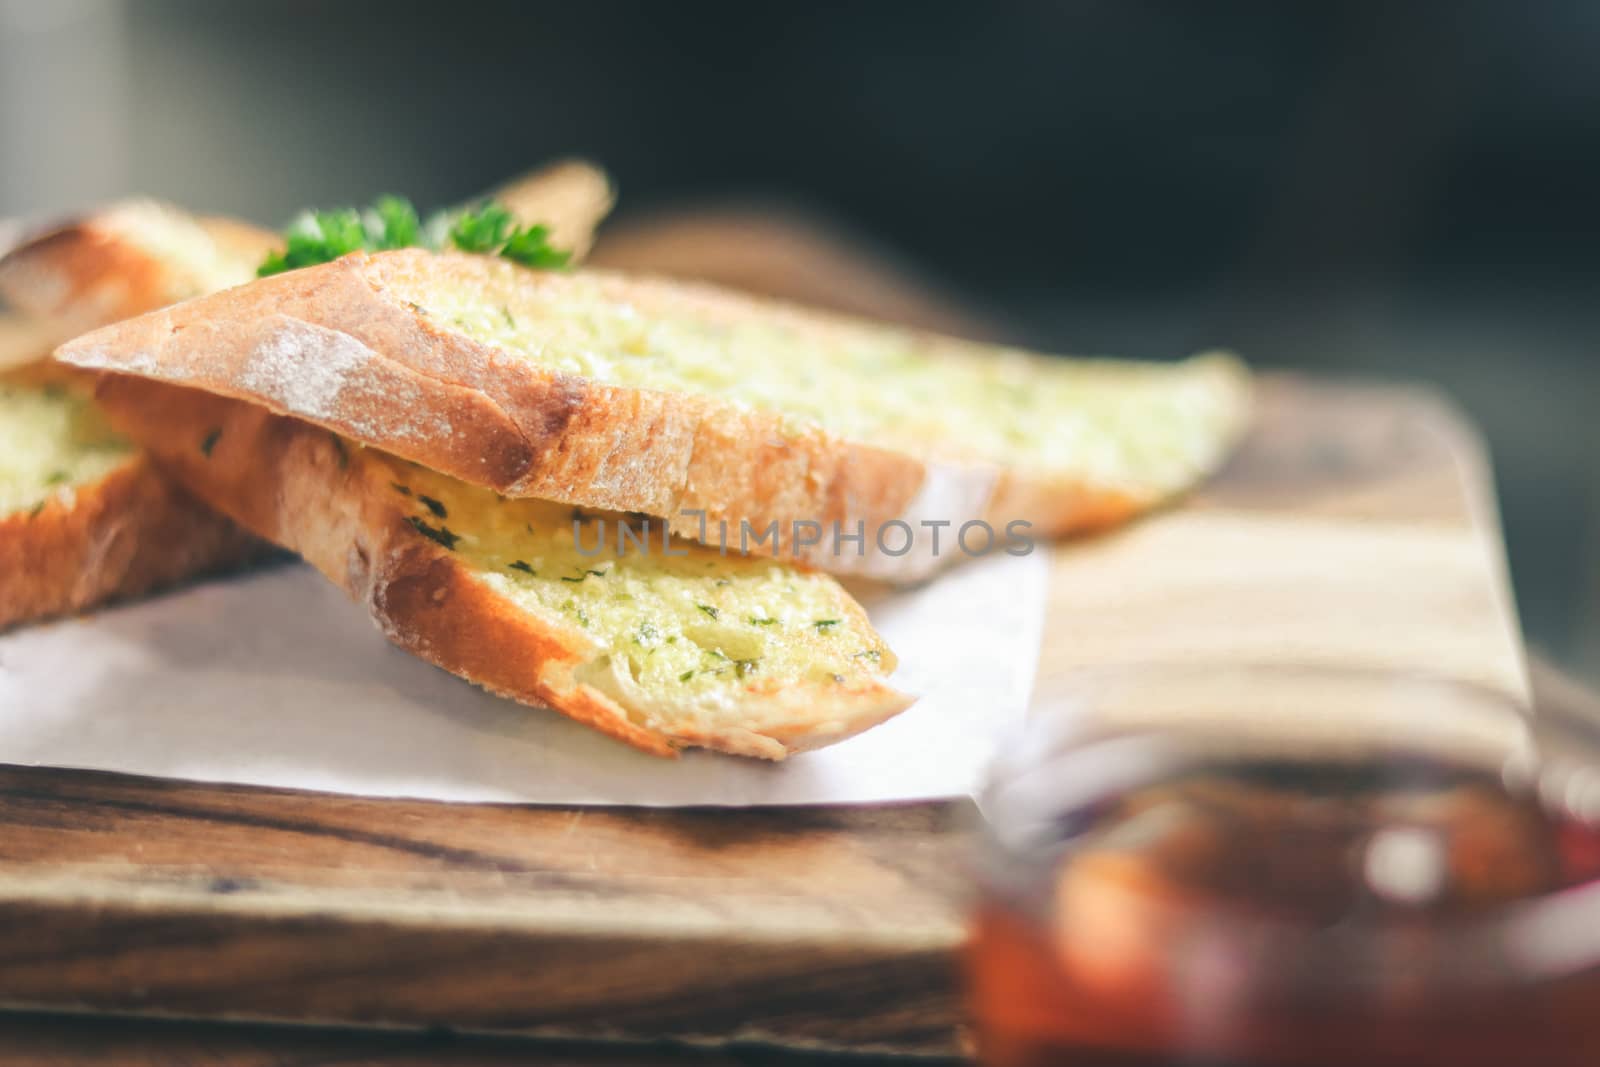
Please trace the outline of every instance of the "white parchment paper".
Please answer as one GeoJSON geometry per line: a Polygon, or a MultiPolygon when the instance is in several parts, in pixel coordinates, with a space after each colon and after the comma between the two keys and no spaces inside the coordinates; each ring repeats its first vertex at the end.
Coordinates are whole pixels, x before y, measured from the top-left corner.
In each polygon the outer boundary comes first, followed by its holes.
{"type": "Polygon", "coordinates": [[[974,790],[998,740],[1022,720],[1031,688],[1043,616],[1047,553],[969,561],[924,587],[865,601],[874,621],[902,659],[894,681],[922,699],[903,715],[844,743],[774,764],[697,752],[672,762],[643,755],[553,713],[491,696],[386,644],[359,607],[305,566],[289,565],[96,614],[0,636],[0,762],[96,769],[162,777],[452,801],[665,806],[698,805],[852,804],[961,796],[974,790]]]}

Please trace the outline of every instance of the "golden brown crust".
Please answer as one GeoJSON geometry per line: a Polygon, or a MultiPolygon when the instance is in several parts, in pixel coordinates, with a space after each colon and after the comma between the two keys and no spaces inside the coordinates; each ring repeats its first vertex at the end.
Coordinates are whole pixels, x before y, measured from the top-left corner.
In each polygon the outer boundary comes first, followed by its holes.
{"type": "Polygon", "coordinates": [[[243,222],[225,219],[192,219],[176,209],[145,201],[126,201],[63,224],[24,241],[0,259],[0,295],[17,310],[60,327],[69,336],[248,279],[251,267],[280,242],[276,235],[243,222]],[[199,262],[185,262],[183,258],[141,239],[137,228],[147,220],[211,248],[199,248],[199,262]]]}
{"type": "Polygon", "coordinates": [[[255,405],[122,375],[104,375],[97,394],[114,425],[150,450],[167,471],[212,505],[260,535],[295,551],[365,606],[388,639],[426,660],[496,693],[528,703],[545,705],[652,754],[666,756],[689,744],[772,759],[848,737],[904,709],[911,700],[879,681],[823,691],[801,687],[758,695],[747,726],[696,729],[633,713],[579,675],[596,650],[582,631],[538,621],[473,576],[452,554],[418,533],[395,503],[387,468],[345,448],[335,436],[300,420],[278,417],[255,405]],[[198,445],[213,437],[209,455],[198,445]]]}
{"type": "Polygon", "coordinates": [[[0,630],[24,622],[80,612],[106,602],[141,595],[201,574],[232,568],[265,554],[267,547],[160,475],[146,456],[133,454],[126,463],[98,481],[48,499],[37,511],[19,512],[0,518],[0,630]]]}
{"type": "Polygon", "coordinates": [[[158,263],[143,251],[89,225],[72,225],[35,239],[0,261],[0,292],[8,302],[34,316],[60,322],[69,334],[136,315],[168,303],[168,279],[158,263]]]}

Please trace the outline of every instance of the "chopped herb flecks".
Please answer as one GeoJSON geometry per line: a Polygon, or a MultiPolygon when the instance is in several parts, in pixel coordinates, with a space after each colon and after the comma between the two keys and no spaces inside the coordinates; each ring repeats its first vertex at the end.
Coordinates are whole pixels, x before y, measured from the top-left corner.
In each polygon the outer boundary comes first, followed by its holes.
{"type": "Polygon", "coordinates": [[[581,571],[577,577],[570,577],[562,576],[561,581],[577,584],[584,581],[591,576],[603,578],[607,575],[605,571],[591,569],[581,571]]]}
{"type": "Polygon", "coordinates": [[[418,495],[417,499],[436,517],[442,519],[448,517],[447,509],[443,503],[431,497],[424,495],[418,495]]]}
{"type": "Polygon", "coordinates": [[[841,619],[823,619],[818,620],[813,623],[814,628],[820,633],[825,633],[830,632],[841,624],[841,619]]]}
{"type": "Polygon", "coordinates": [[[720,615],[719,611],[716,607],[709,605],[697,603],[696,607],[703,613],[714,620],[718,619],[720,615]]]}
{"type": "Polygon", "coordinates": [[[686,682],[692,679],[696,672],[692,669],[686,671],[679,675],[679,682],[686,682]]]}
{"type": "Polygon", "coordinates": [[[453,550],[461,537],[443,526],[435,527],[431,526],[420,517],[411,517],[407,520],[419,533],[449,550],[453,550]]]}
{"type": "Polygon", "coordinates": [[[55,470],[46,478],[46,485],[51,486],[61,485],[67,481],[69,476],[67,471],[63,470],[55,470]]]}
{"type": "Polygon", "coordinates": [[[516,560],[508,565],[509,569],[523,572],[531,576],[536,576],[536,572],[527,562],[520,560],[516,560]]]}
{"type": "Polygon", "coordinates": [[[401,494],[408,497],[412,496],[412,491],[409,487],[397,482],[391,482],[391,487],[401,494]]]}
{"type": "Polygon", "coordinates": [[[772,626],[778,624],[778,620],[771,618],[762,618],[751,616],[748,621],[751,625],[762,626],[772,626]]]}
{"type": "Polygon", "coordinates": [[[209,458],[212,454],[214,449],[222,434],[221,428],[214,428],[207,433],[200,444],[200,450],[205,457],[209,458]]]}

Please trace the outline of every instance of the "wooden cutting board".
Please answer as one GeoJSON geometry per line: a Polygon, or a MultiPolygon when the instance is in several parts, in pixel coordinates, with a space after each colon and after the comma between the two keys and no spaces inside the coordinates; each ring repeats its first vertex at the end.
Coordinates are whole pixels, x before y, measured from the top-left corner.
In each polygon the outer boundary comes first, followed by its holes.
{"type": "MultiPolygon", "coordinates": [[[[658,811],[475,806],[352,798],[5,766],[0,779],[0,1005],[331,1022],[949,1053],[958,1047],[968,804],[844,810],[658,811]]],[[[1264,382],[1259,424],[1231,468],[1193,501],[1130,530],[1057,549],[1040,674],[1042,696],[1084,664],[1275,662],[1410,666],[1524,695],[1525,677],[1484,459],[1474,434],[1428,391],[1275,379],[1264,382]]]]}

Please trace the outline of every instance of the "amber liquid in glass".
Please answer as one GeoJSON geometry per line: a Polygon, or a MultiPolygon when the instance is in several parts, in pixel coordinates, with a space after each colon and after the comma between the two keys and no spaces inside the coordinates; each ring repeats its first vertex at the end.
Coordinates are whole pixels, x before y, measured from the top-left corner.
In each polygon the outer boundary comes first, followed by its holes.
{"type": "Polygon", "coordinates": [[[1600,1065],[1600,959],[1584,958],[1580,937],[1560,967],[1528,974],[1530,953],[1544,959],[1572,922],[1600,931],[1600,835],[1592,826],[1549,814],[1536,798],[1510,793],[1496,775],[1415,763],[1382,769],[1259,762],[1200,769],[1068,812],[1049,822],[1056,836],[1022,857],[991,887],[975,920],[969,963],[979,1056],[989,1067],[1150,1067],[1179,1063],[1314,1067],[1568,1067],[1600,1065]],[[1504,920],[1559,899],[1568,905],[1559,919],[1508,938],[1504,920]]]}

